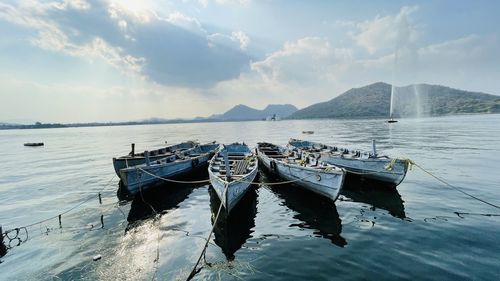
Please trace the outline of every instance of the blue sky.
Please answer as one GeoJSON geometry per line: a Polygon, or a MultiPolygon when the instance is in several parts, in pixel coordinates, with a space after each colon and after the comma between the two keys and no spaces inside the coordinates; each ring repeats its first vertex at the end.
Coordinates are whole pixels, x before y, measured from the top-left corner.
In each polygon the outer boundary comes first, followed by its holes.
{"type": "Polygon", "coordinates": [[[259,108],[271,103],[291,103],[299,107],[328,100],[353,87],[358,87],[379,81],[404,85],[415,83],[439,84],[469,90],[500,94],[500,17],[496,14],[500,9],[500,3],[495,1],[283,1],[232,0],[122,1],[115,0],[11,1],[0,0],[0,82],[1,88],[0,121],[19,120],[39,120],[45,122],[78,122],[134,120],[151,117],[186,118],[220,113],[239,103],[259,108]]]}

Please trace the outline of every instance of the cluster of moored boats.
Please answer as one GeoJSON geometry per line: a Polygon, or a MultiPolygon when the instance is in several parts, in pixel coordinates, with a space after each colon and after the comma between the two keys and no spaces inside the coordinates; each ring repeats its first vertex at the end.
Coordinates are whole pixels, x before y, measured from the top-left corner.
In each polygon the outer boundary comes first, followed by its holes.
{"type": "Polygon", "coordinates": [[[404,179],[408,168],[408,162],[377,154],[374,141],[372,152],[364,152],[331,146],[309,141],[290,139],[286,147],[264,142],[258,143],[254,150],[244,143],[220,144],[213,142],[202,144],[190,141],[164,147],[159,149],[137,153],[133,143],[131,152],[127,155],[113,159],[114,168],[121,180],[120,185],[121,191],[133,196],[162,181],[185,182],[178,179],[200,169],[208,168],[209,180],[224,207],[225,211],[229,213],[245,194],[252,184],[259,184],[254,182],[258,173],[259,165],[288,182],[292,182],[299,186],[335,201],[343,186],[347,173],[357,176],[377,181],[395,187],[404,179]]]}

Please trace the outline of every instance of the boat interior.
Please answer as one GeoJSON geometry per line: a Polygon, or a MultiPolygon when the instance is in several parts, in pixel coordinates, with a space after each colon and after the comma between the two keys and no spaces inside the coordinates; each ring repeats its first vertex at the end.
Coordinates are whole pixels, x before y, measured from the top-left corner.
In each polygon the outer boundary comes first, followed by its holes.
{"type": "MultiPolygon", "coordinates": [[[[228,158],[231,178],[239,178],[243,177],[248,174],[256,167],[257,161],[255,155],[249,150],[245,152],[228,152],[228,158]]],[[[210,166],[211,172],[217,176],[225,179],[227,173],[224,158],[225,150],[217,153],[216,157],[214,157],[210,166]]]]}
{"type": "Polygon", "coordinates": [[[367,152],[362,152],[358,150],[350,150],[346,148],[340,148],[336,146],[329,146],[311,142],[305,141],[300,141],[290,141],[289,144],[296,148],[306,151],[310,153],[328,153],[334,157],[339,157],[353,159],[364,159],[373,158],[371,154],[367,152]]]}
{"type": "Polygon", "coordinates": [[[258,147],[259,151],[266,155],[268,157],[272,159],[276,159],[283,162],[291,164],[295,164],[307,167],[322,169],[330,168],[335,167],[322,161],[312,155],[308,155],[307,157],[301,153],[298,149],[286,150],[282,149],[275,145],[267,143],[259,143],[258,147]]]}

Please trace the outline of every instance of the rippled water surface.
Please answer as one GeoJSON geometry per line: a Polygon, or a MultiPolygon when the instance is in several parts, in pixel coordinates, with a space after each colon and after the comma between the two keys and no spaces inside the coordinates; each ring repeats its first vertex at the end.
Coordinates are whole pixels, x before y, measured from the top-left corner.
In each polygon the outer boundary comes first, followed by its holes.
{"type": "MultiPolygon", "coordinates": [[[[62,216],[60,226],[57,218],[36,224],[20,231],[18,238],[11,241],[12,248],[0,261],[0,280],[186,280],[204,245],[220,203],[208,185],[163,185],[132,201],[117,203],[116,191],[119,185],[111,163],[111,157],[127,154],[131,143],[135,142],[137,151],[189,139],[224,142],[243,141],[253,146],[261,140],[285,145],[290,136],[359,149],[371,149],[371,140],[376,138],[379,152],[396,157],[411,159],[424,168],[469,193],[500,206],[500,115],[479,115],[412,120],[406,118],[391,126],[382,120],[330,120],[185,124],[0,131],[0,221],[5,231],[58,215],[83,201],[89,200],[62,216]],[[45,147],[23,147],[23,142],[45,142],[45,147]],[[96,194],[104,188],[101,206],[96,194]],[[314,130],[314,135],[301,135],[303,130],[314,130]],[[161,214],[155,217],[152,208],[161,214]],[[97,254],[103,258],[92,261],[97,254]]],[[[265,185],[250,191],[229,217],[221,216],[201,263],[202,268],[194,278],[201,280],[356,280],[363,279],[386,280],[409,279],[450,280],[500,280],[500,211],[470,198],[440,183],[414,166],[396,191],[381,189],[368,182],[354,182],[344,189],[338,201],[332,203],[292,185],[269,187],[265,185]]],[[[261,172],[260,182],[277,181],[271,175],[261,172]]],[[[194,180],[208,176],[203,172],[193,176],[194,180]]]]}

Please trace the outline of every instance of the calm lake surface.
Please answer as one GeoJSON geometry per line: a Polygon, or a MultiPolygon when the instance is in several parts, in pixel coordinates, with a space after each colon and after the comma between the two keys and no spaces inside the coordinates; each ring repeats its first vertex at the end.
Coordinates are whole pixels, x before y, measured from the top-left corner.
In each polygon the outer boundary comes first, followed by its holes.
{"type": "MultiPolygon", "coordinates": [[[[372,138],[377,140],[379,153],[410,159],[436,175],[474,195],[500,206],[500,114],[419,119],[403,119],[391,125],[381,120],[333,120],[183,124],[0,131],[0,221],[5,231],[55,216],[85,200],[90,200],[63,216],[61,229],[57,218],[27,228],[29,240],[22,229],[18,236],[24,243],[10,249],[0,265],[0,280],[178,280],[185,280],[199,256],[220,202],[208,185],[164,185],[133,201],[117,203],[118,180],[114,175],[111,158],[129,153],[131,142],[136,143],[136,150],[143,150],[189,139],[225,142],[244,141],[253,146],[261,140],[285,145],[289,138],[304,138],[328,144],[370,150],[372,138]],[[45,147],[24,147],[23,142],[45,142],[45,147]],[[104,187],[101,206],[96,194],[104,187]],[[314,130],[315,135],[301,135],[302,130],[314,130]],[[146,201],[162,215],[156,217],[146,201]],[[92,261],[95,255],[103,256],[99,261],[92,261]],[[101,214],[105,224],[101,228],[101,214]]],[[[291,185],[269,187],[264,185],[249,192],[230,218],[222,217],[215,230],[196,280],[358,280],[362,279],[381,280],[415,279],[426,280],[500,280],[500,210],[481,203],[438,182],[415,166],[395,192],[381,189],[368,182],[352,183],[334,204],[291,185]],[[458,215],[454,212],[471,213],[458,215]]],[[[275,181],[269,174],[261,173],[260,181],[275,181]]],[[[203,173],[195,177],[203,179],[203,173]]]]}

